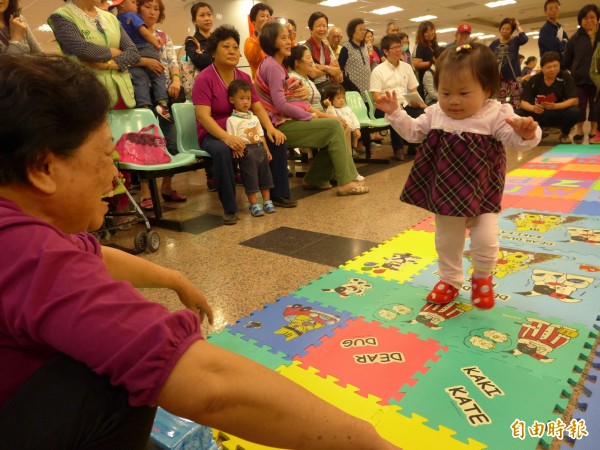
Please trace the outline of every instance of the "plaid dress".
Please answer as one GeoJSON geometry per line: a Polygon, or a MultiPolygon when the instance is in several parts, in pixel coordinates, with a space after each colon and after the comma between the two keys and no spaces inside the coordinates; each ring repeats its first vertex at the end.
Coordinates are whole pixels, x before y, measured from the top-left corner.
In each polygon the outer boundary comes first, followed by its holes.
{"type": "Polygon", "coordinates": [[[413,166],[400,198],[404,202],[426,209],[436,214],[459,217],[474,217],[486,213],[500,213],[506,166],[505,147],[521,150],[527,150],[537,145],[541,137],[541,130],[538,126],[534,139],[524,140],[506,123],[506,119],[516,117],[511,106],[489,99],[477,113],[468,118],[460,120],[450,118],[443,112],[438,103],[425,109],[425,113],[413,120],[405,111],[399,110],[386,117],[396,131],[408,142],[421,143],[413,166]]]}
{"type": "Polygon", "coordinates": [[[403,202],[415,205],[441,215],[465,217],[473,217],[486,213],[499,213],[504,185],[506,166],[506,156],[503,144],[490,136],[467,132],[463,133],[453,133],[433,128],[417,152],[415,162],[400,198],[403,202]]]}

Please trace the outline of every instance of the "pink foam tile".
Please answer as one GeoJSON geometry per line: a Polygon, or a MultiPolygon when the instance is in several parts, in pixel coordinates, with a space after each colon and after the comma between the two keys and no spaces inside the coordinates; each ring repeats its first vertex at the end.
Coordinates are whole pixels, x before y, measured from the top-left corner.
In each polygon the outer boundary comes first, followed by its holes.
{"type": "Polygon", "coordinates": [[[522,198],[512,206],[516,208],[527,209],[538,211],[560,212],[569,213],[573,211],[580,202],[579,200],[555,198],[537,197],[526,196],[522,198]]]}
{"type": "Polygon", "coordinates": [[[513,207],[523,198],[521,196],[511,195],[506,195],[506,192],[502,199],[501,205],[503,210],[513,207]]]}
{"type": "Polygon", "coordinates": [[[591,180],[598,180],[598,172],[588,171],[565,170],[561,170],[553,177],[558,178],[568,179],[591,180]]]}
{"type": "Polygon", "coordinates": [[[414,226],[413,225],[412,229],[415,230],[430,232],[435,232],[435,218],[434,216],[430,216],[425,219],[414,226]]]}

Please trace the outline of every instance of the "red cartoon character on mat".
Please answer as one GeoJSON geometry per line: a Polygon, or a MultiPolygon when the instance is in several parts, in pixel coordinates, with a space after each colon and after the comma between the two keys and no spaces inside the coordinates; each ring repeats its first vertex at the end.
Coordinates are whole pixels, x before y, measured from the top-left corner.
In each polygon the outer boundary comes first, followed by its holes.
{"type": "Polygon", "coordinates": [[[359,296],[364,296],[366,291],[372,289],[373,286],[371,285],[365,280],[358,278],[350,278],[347,283],[332,289],[322,289],[323,292],[337,292],[340,297],[348,297],[352,295],[359,296]]]}
{"type": "Polygon", "coordinates": [[[376,262],[366,262],[362,268],[363,271],[373,271],[373,273],[384,273],[386,270],[397,271],[405,264],[415,264],[422,258],[409,253],[395,253],[389,258],[384,258],[384,262],[380,264],[376,262]]]}
{"type": "Polygon", "coordinates": [[[587,264],[581,264],[579,267],[579,269],[587,272],[593,273],[598,272],[600,271],[600,267],[587,264]]]}
{"type": "Polygon", "coordinates": [[[570,236],[570,242],[579,242],[597,245],[600,244],[600,230],[596,229],[583,228],[575,227],[567,227],[567,230],[570,236]]]}
{"type": "Polygon", "coordinates": [[[283,317],[288,323],[273,333],[284,335],[286,341],[294,339],[308,332],[325,326],[334,324],[340,321],[340,317],[321,311],[315,310],[311,307],[300,304],[296,304],[287,306],[283,313],[283,317]]]}
{"type": "Polygon", "coordinates": [[[565,345],[569,342],[571,338],[575,338],[579,335],[578,330],[558,324],[554,324],[535,318],[526,318],[528,323],[521,324],[521,328],[518,335],[517,348],[508,352],[516,356],[525,354],[544,363],[550,363],[555,359],[547,357],[552,351],[565,345]]]}
{"type": "Polygon", "coordinates": [[[540,269],[534,269],[532,273],[532,279],[534,283],[534,287],[531,291],[517,292],[518,295],[531,296],[547,295],[566,303],[576,303],[582,301],[572,296],[575,291],[586,288],[594,282],[594,278],[573,274],[556,272],[540,269]]]}
{"type": "Polygon", "coordinates": [[[415,319],[409,321],[408,324],[415,324],[419,323],[424,325],[433,330],[439,330],[443,328],[440,325],[442,322],[453,319],[468,311],[472,310],[472,306],[462,302],[456,301],[448,304],[442,305],[426,302],[417,315],[415,319]]]}

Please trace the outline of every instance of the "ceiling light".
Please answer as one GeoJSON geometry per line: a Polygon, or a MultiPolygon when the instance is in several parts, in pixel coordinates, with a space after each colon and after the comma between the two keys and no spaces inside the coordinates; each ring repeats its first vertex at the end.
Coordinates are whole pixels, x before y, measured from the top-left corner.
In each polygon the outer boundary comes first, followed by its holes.
{"type": "Polygon", "coordinates": [[[326,0],[321,2],[318,5],[330,7],[335,7],[347,4],[356,2],[358,0],[326,0]]]}
{"type": "Polygon", "coordinates": [[[403,8],[398,7],[394,6],[387,6],[389,7],[379,8],[372,11],[371,12],[372,14],[383,15],[384,15],[396,12],[403,11],[403,8]]]}
{"type": "Polygon", "coordinates": [[[448,43],[446,42],[438,42],[438,44],[440,47],[444,47],[448,45],[448,43]]]}
{"type": "Polygon", "coordinates": [[[531,36],[538,35],[539,33],[539,31],[533,31],[525,33],[526,35],[531,36]]]}
{"type": "Polygon", "coordinates": [[[539,35],[535,35],[534,37],[533,35],[533,39],[539,39],[539,35]]]}
{"type": "Polygon", "coordinates": [[[45,32],[52,32],[52,28],[47,24],[43,24],[37,28],[38,31],[45,32]]]}
{"type": "Polygon", "coordinates": [[[517,3],[516,0],[498,0],[500,1],[489,2],[484,5],[490,8],[494,8],[511,4],[513,4],[517,3]]]}
{"type": "Polygon", "coordinates": [[[480,32],[476,32],[478,33],[474,33],[470,34],[470,37],[473,38],[480,37],[484,35],[484,33],[480,32]]]}
{"type": "Polygon", "coordinates": [[[483,39],[482,40],[494,38],[497,36],[494,34],[488,34],[486,35],[479,36],[478,40],[479,39],[483,39]]]}
{"type": "Polygon", "coordinates": [[[437,18],[437,16],[431,15],[424,15],[426,16],[417,17],[409,19],[410,21],[417,22],[421,22],[429,20],[432,20],[437,18]]]}
{"type": "Polygon", "coordinates": [[[442,29],[436,30],[436,33],[439,34],[451,32],[456,32],[457,28],[446,28],[442,29]]]}

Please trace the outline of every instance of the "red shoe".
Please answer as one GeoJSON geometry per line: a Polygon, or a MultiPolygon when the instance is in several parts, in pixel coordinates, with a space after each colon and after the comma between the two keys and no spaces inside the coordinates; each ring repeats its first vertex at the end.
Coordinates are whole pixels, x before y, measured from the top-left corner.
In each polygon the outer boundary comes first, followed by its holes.
{"type": "Polygon", "coordinates": [[[458,289],[451,285],[440,280],[434,287],[432,291],[428,295],[425,299],[429,302],[441,305],[447,304],[451,302],[458,297],[459,293],[458,289]]]}
{"type": "Polygon", "coordinates": [[[494,305],[494,294],[492,282],[492,274],[484,278],[478,278],[472,277],[472,292],[471,301],[474,306],[481,309],[491,309],[494,305]]]}

